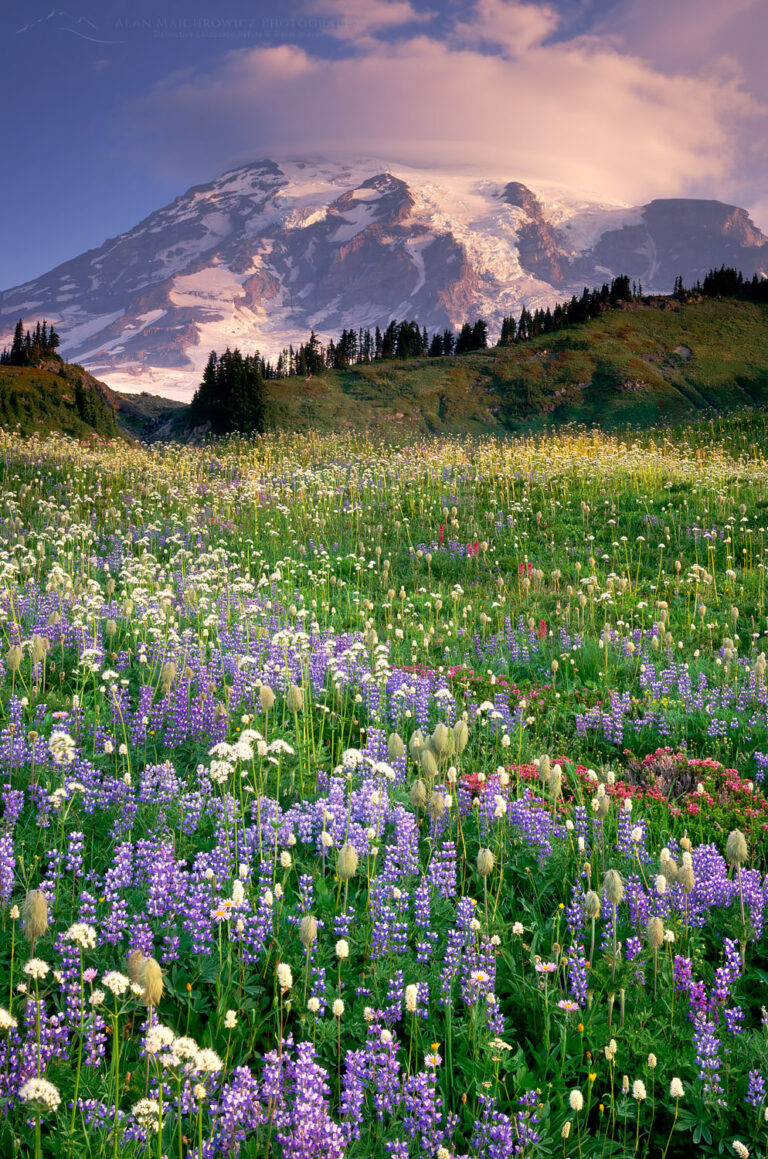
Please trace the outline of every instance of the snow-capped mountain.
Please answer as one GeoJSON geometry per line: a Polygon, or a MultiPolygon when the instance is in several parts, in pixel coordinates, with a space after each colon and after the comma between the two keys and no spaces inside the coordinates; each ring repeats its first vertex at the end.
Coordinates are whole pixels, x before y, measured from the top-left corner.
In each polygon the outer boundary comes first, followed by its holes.
{"type": "Polygon", "coordinates": [[[462,172],[419,171],[377,160],[345,163],[265,160],[237,168],[204,185],[196,186],[125,233],[0,296],[0,333],[7,335],[21,315],[26,324],[47,316],[62,334],[62,353],[118,389],[190,397],[210,350],[235,345],[273,357],[286,345],[304,340],[312,327],[323,337],[336,335],[344,327],[384,326],[391,319],[415,319],[431,331],[484,316],[493,332],[506,314],[548,305],[624,273],[648,291],[669,292],[678,273],[687,285],[722,264],[768,275],[768,242],[743,209],[705,200],[655,200],[644,206],[604,205],[564,190],[462,172]]]}

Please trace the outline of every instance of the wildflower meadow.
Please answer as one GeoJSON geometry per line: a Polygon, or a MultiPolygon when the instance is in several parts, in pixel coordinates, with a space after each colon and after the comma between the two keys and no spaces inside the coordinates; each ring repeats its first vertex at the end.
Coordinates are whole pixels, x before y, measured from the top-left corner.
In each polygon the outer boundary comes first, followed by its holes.
{"type": "Polygon", "coordinates": [[[501,441],[440,438],[392,447],[354,436],[270,436],[191,447],[45,441],[0,433],[0,1154],[9,1156],[348,1159],[768,1155],[768,674],[768,421],[755,415],[688,430],[613,437],[579,430],[501,441]]]}

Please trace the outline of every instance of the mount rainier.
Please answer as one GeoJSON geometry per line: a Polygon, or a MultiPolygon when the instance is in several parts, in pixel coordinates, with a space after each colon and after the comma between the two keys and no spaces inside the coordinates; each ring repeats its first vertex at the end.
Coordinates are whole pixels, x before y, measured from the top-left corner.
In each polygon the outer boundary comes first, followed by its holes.
{"type": "Polygon", "coordinates": [[[351,162],[265,160],[235,168],[207,184],[196,186],[128,231],[34,279],[0,294],[0,332],[7,338],[20,315],[27,325],[45,317],[62,333],[62,353],[121,391],[147,390],[179,398],[191,397],[210,350],[233,345],[274,358],[285,345],[305,340],[312,327],[321,337],[336,336],[343,327],[385,326],[391,319],[414,319],[432,331],[483,317],[496,332],[504,315],[552,304],[625,273],[647,292],[670,292],[677,274],[689,285],[721,264],[768,276],[768,241],[743,210],[714,200],[657,199],[644,206],[606,206],[563,189],[481,177],[476,171],[417,170],[378,160],[351,162]]]}

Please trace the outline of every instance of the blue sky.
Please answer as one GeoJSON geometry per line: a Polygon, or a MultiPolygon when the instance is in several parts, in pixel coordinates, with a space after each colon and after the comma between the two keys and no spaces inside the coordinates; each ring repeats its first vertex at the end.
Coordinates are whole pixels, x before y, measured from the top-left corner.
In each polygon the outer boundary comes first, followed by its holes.
{"type": "Polygon", "coordinates": [[[747,206],[768,233],[768,83],[763,57],[768,36],[768,4],[759,0],[565,0],[548,4],[515,0],[299,0],[137,3],[133,0],[87,0],[57,9],[26,0],[0,13],[0,88],[8,111],[0,225],[0,287],[19,283],[135,224],[188,187],[208,180],[229,166],[263,156],[312,154],[378,156],[411,164],[473,166],[493,177],[564,183],[610,200],[641,202],[655,196],[712,196],[747,206]]]}

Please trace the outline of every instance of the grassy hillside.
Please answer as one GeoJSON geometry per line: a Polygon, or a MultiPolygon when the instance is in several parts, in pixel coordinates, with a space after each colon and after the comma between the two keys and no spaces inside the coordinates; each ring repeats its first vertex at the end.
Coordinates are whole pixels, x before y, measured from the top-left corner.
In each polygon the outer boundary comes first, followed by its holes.
{"type": "Polygon", "coordinates": [[[185,404],[144,393],[132,396],[116,393],[77,365],[68,364],[54,355],[41,368],[0,366],[0,427],[17,428],[24,434],[44,434],[56,430],[79,439],[128,437],[148,441],[182,438],[186,431],[184,416],[187,409],[185,404]]]}
{"type": "Polygon", "coordinates": [[[25,434],[46,434],[52,431],[58,431],[79,439],[120,437],[122,433],[117,421],[115,411],[97,380],[79,367],[66,364],[55,356],[41,368],[0,365],[0,426],[18,429],[25,434]]]}
{"type": "MultiPolygon", "coordinates": [[[[681,304],[667,297],[608,311],[591,322],[513,346],[449,358],[381,362],[327,373],[307,381],[300,377],[266,383],[267,422],[271,428],[326,431],[356,429],[398,438],[420,433],[503,433],[578,422],[610,429],[688,422],[702,416],[768,404],[768,306],[741,301],[708,299],[681,304]]],[[[197,439],[205,432],[191,432],[185,405],[146,394],[128,396],[115,393],[81,369],[55,360],[44,369],[0,367],[0,426],[19,427],[25,434],[60,430],[77,438],[126,436],[149,441],[197,439]]]]}
{"type": "Polygon", "coordinates": [[[331,372],[313,380],[291,379],[267,384],[269,424],[295,429],[332,429],[361,428],[393,435],[400,431],[481,433],[532,428],[575,421],[611,428],[688,421],[705,414],[768,404],[768,307],[744,302],[707,299],[682,305],[670,299],[656,299],[650,304],[609,311],[589,323],[507,348],[498,348],[459,357],[379,363],[331,372]]]}

